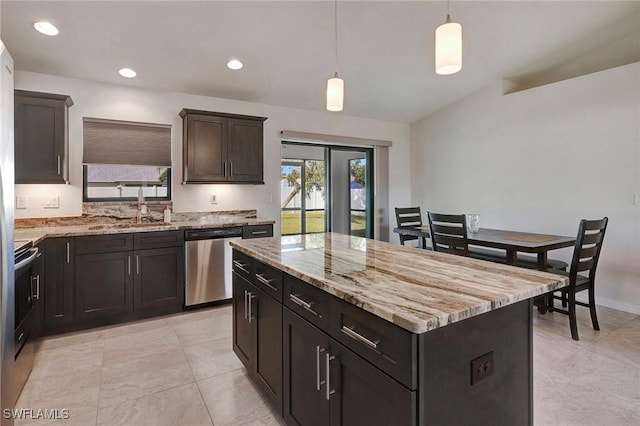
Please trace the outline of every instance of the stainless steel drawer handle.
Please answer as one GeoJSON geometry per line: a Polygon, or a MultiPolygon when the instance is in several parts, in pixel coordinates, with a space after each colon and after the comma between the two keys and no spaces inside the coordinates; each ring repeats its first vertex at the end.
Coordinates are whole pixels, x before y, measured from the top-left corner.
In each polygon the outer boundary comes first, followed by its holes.
{"type": "Polygon", "coordinates": [[[17,340],[20,341],[21,341],[24,336],[24,333],[20,333],[20,334],[17,340]]]}
{"type": "Polygon", "coordinates": [[[57,157],[57,174],[60,175],[61,173],[61,157],[59,154],[57,157]]]}
{"type": "Polygon", "coordinates": [[[271,284],[274,280],[272,279],[267,279],[261,274],[256,274],[256,277],[258,281],[259,281],[274,291],[278,291],[277,287],[271,284]]]}
{"type": "Polygon", "coordinates": [[[269,232],[265,230],[263,231],[251,231],[251,234],[254,235],[263,235],[268,233],[269,232]]]}
{"type": "Polygon", "coordinates": [[[239,261],[234,260],[233,263],[234,266],[239,269],[248,274],[250,273],[246,268],[247,264],[240,263],[239,261]]]}
{"type": "Polygon", "coordinates": [[[66,244],[66,263],[69,264],[70,262],[70,244],[68,241],[66,244]]]}
{"type": "Polygon", "coordinates": [[[325,381],[321,381],[320,362],[320,354],[325,351],[325,349],[320,347],[321,346],[316,346],[316,372],[317,386],[317,390],[320,391],[323,384],[325,384],[325,381]]]}
{"type": "Polygon", "coordinates": [[[379,340],[372,341],[356,332],[353,330],[353,326],[349,327],[342,325],[341,331],[348,336],[372,348],[373,349],[378,350],[379,340]]]}
{"type": "Polygon", "coordinates": [[[309,303],[299,298],[298,295],[290,294],[289,293],[289,298],[292,302],[308,311],[316,316],[317,316],[322,319],[322,315],[312,309],[311,308],[311,307],[313,303],[309,303]]]}
{"type": "Polygon", "coordinates": [[[325,379],[326,385],[326,401],[330,400],[330,395],[336,392],[334,391],[336,390],[331,390],[330,381],[330,361],[334,360],[336,356],[333,356],[328,353],[326,355],[326,381],[325,379]]]}

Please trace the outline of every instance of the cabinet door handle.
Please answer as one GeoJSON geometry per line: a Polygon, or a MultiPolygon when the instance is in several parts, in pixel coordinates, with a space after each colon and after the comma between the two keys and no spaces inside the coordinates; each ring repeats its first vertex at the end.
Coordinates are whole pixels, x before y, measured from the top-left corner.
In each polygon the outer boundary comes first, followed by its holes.
{"type": "Polygon", "coordinates": [[[336,392],[334,391],[336,390],[331,390],[330,381],[330,361],[336,358],[328,353],[326,355],[326,381],[325,379],[326,385],[326,401],[330,400],[330,395],[336,392]]]}
{"type": "Polygon", "coordinates": [[[225,161],[223,164],[223,176],[227,176],[227,164],[225,161]]]}
{"type": "Polygon", "coordinates": [[[16,340],[21,341],[24,336],[24,333],[21,333],[18,338],[18,339],[16,340]]]}
{"type": "Polygon", "coordinates": [[[139,255],[136,255],[136,274],[138,275],[140,274],[139,259],[139,255]]]}
{"type": "Polygon", "coordinates": [[[373,341],[361,335],[353,330],[354,326],[348,327],[343,325],[341,329],[342,332],[353,339],[358,341],[368,346],[373,349],[378,350],[379,340],[373,341]]]}
{"type": "Polygon", "coordinates": [[[264,235],[268,233],[268,231],[264,230],[262,231],[252,231],[251,234],[254,235],[264,235]]]}
{"type": "Polygon", "coordinates": [[[270,283],[274,281],[273,279],[267,279],[261,274],[256,274],[256,277],[258,281],[259,281],[277,293],[278,289],[270,283]]]}
{"type": "Polygon", "coordinates": [[[131,257],[130,255],[127,257],[128,261],[128,275],[131,275],[131,257]]]}
{"type": "Polygon", "coordinates": [[[66,263],[69,264],[70,262],[70,244],[68,241],[66,244],[66,263]]]}
{"type": "Polygon", "coordinates": [[[316,345],[316,372],[317,386],[317,390],[320,391],[321,389],[321,385],[325,384],[325,381],[321,381],[320,362],[320,356],[321,352],[323,352],[326,350],[318,345],[317,347],[316,345]]]}
{"type": "Polygon", "coordinates": [[[40,277],[41,276],[37,275],[31,277],[31,295],[32,299],[36,300],[39,299],[40,287],[40,277]],[[34,283],[35,281],[35,293],[34,290],[34,283]]]}
{"type": "Polygon", "coordinates": [[[59,154],[57,157],[57,174],[60,175],[61,173],[61,157],[59,154]]]}
{"type": "Polygon", "coordinates": [[[236,260],[234,260],[233,263],[234,266],[239,269],[248,274],[251,273],[245,268],[247,265],[248,264],[244,264],[236,260]]]}
{"type": "Polygon", "coordinates": [[[244,318],[246,321],[247,317],[247,295],[248,293],[246,289],[244,292],[244,318]]]}
{"type": "Polygon", "coordinates": [[[252,300],[256,298],[256,295],[253,295],[250,291],[248,294],[248,316],[249,324],[251,324],[252,320],[252,300]]]}
{"type": "Polygon", "coordinates": [[[311,310],[312,303],[309,303],[303,300],[297,295],[293,294],[289,294],[289,298],[292,302],[308,311],[314,315],[322,319],[322,315],[312,309],[311,310]]]}
{"type": "Polygon", "coordinates": [[[229,161],[230,175],[231,178],[233,175],[232,161],[229,161]]]}

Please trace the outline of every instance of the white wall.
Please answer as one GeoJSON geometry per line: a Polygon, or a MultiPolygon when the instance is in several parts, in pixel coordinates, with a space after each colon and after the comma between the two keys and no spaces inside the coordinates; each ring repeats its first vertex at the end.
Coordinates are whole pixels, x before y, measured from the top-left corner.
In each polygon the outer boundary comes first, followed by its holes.
{"type": "MultiPolygon", "coordinates": [[[[71,95],[75,105],[69,109],[70,185],[16,185],[16,195],[28,195],[29,209],[16,211],[16,217],[64,216],[81,214],[82,184],[82,117],[92,117],[168,124],[172,125],[173,185],[174,210],[178,212],[243,209],[257,209],[259,216],[278,220],[275,231],[279,232],[279,212],[281,140],[279,132],[284,129],[308,132],[387,140],[393,141],[393,147],[389,150],[391,170],[396,170],[390,177],[390,186],[403,189],[392,194],[389,206],[406,205],[409,201],[410,174],[408,169],[410,146],[409,125],[347,116],[343,114],[317,112],[179,93],[156,91],[34,73],[17,71],[15,89],[39,91],[71,95]],[[182,124],[178,114],[182,108],[189,108],[269,117],[264,126],[264,171],[265,185],[181,185],[182,167],[182,124]],[[43,209],[45,195],[60,195],[60,210],[43,209]],[[218,205],[210,205],[210,193],[218,194],[218,205]],[[270,194],[274,201],[266,202],[270,194]]],[[[392,208],[387,207],[386,216],[390,221],[392,208]]]]}
{"type": "MultiPolygon", "coordinates": [[[[636,63],[504,96],[499,84],[470,96],[411,126],[412,203],[426,210],[456,213],[480,212],[482,227],[519,230],[564,235],[576,235],[580,219],[609,217],[610,221],[605,239],[596,281],[597,303],[640,314],[640,207],[634,205],[634,195],[640,193],[640,65],[636,63]]],[[[553,258],[570,259],[572,248],[550,253],[553,258]]]]}

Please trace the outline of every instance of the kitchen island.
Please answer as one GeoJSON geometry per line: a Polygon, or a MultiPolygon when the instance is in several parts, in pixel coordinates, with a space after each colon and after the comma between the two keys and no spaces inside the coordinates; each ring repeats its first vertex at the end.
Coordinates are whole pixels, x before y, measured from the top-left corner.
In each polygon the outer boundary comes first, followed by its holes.
{"type": "Polygon", "coordinates": [[[532,298],[567,285],[567,279],[557,275],[338,234],[328,233],[231,242],[234,249],[233,347],[253,381],[288,424],[310,425],[323,424],[350,425],[533,424],[532,298]]]}

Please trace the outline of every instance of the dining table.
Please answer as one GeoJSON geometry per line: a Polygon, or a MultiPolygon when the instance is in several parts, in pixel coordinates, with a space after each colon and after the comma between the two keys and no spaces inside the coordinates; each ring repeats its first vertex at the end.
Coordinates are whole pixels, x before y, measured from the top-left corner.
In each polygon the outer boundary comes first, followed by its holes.
{"type": "MultiPolygon", "coordinates": [[[[505,250],[506,254],[506,263],[512,265],[516,265],[518,252],[528,253],[537,255],[537,268],[545,271],[547,263],[549,251],[564,248],[575,246],[576,237],[563,236],[508,230],[481,228],[476,232],[467,231],[467,239],[469,245],[505,250]]],[[[417,227],[396,227],[393,231],[398,234],[415,236],[419,238],[421,247],[427,249],[426,241],[430,236],[428,226],[419,226],[417,227]]]]}

